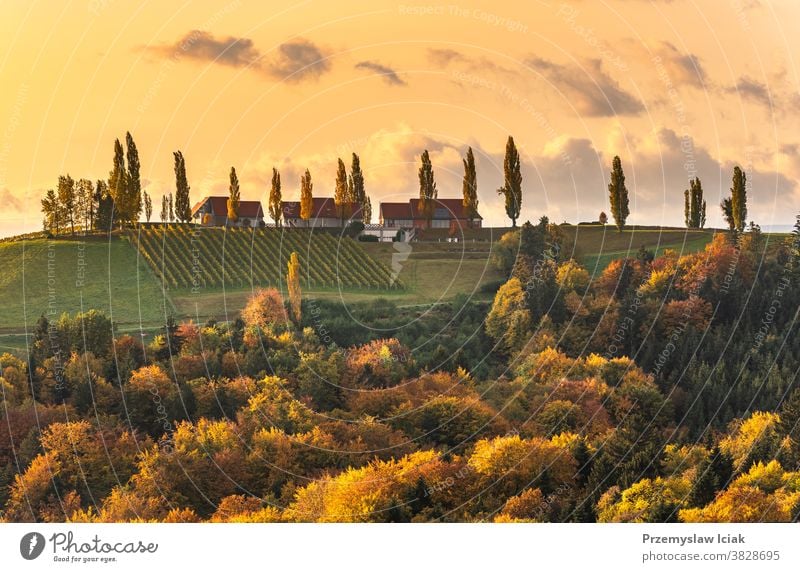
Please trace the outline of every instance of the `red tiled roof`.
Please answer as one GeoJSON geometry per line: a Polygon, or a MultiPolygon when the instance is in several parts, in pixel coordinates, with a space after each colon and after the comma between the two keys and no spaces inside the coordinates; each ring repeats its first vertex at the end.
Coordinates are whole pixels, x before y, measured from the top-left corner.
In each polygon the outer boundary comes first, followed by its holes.
{"type": "MultiPolygon", "coordinates": [[[[228,197],[224,196],[212,196],[206,197],[192,208],[192,216],[207,202],[210,202],[211,208],[211,214],[218,216],[227,216],[227,203],[228,197]]],[[[239,206],[239,217],[252,218],[263,218],[264,214],[260,201],[240,201],[239,206]]]]}
{"type": "MultiPolygon", "coordinates": [[[[408,203],[380,203],[380,210],[382,219],[401,219],[410,220],[423,219],[427,218],[421,211],[419,206],[420,200],[419,198],[410,199],[408,203]]],[[[445,220],[456,219],[466,219],[462,199],[448,199],[434,199],[433,219],[445,220]]],[[[475,219],[482,219],[481,215],[476,215],[475,219]]]]}
{"type": "MultiPolygon", "coordinates": [[[[329,197],[315,197],[311,199],[313,204],[311,219],[326,218],[334,218],[339,219],[340,215],[337,211],[336,205],[334,199],[329,197]]],[[[282,201],[282,207],[284,219],[300,219],[300,201],[282,201]]],[[[350,205],[348,212],[353,213],[350,218],[361,218],[360,206],[354,203],[350,205]]]]}

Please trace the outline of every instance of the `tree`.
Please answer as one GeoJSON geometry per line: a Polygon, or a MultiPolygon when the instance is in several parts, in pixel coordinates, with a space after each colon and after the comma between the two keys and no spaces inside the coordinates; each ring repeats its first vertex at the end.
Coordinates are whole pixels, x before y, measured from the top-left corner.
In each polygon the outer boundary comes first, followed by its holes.
{"type": "Polygon", "coordinates": [[[464,215],[468,218],[470,226],[478,215],[477,206],[478,208],[477,185],[476,170],[473,149],[469,147],[467,153],[466,159],[463,159],[464,171],[462,186],[462,202],[464,209],[464,215]]]}
{"type": "Polygon", "coordinates": [[[144,208],[146,220],[149,223],[151,219],[153,211],[152,200],[148,193],[145,191],[143,192],[144,208]]]}
{"type": "Polygon", "coordinates": [[[350,201],[348,183],[348,179],[344,162],[339,157],[335,183],[334,196],[334,200],[338,214],[341,220],[341,225],[344,226],[344,221],[349,216],[348,207],[350,201]]]}
{"type": "Polygon", "coordinates": [[[746,183],[746,174],[739,166],[735,166],[733,176],[731,192],[731,210],[734,228],[738,232],[743,232],[747,223],[747,206],[746,183]]]}
{"type": "Polygon", "coordinates": [[[57,193],[59,206],[62,213],[62,219],[65,223],[69,222],[71,229],[71,234],[75,234],[74,225],[75,219],[76,193],[74,180],[68,175],[59,177],[58,188],[57,193]]]}
{"type": "Polygon", "coordinates": [[[300,324],[301,318],[301,296],[300,273],[300,264],[298,256],[296,252],[292,252],[288,263],[287,284],[290,307],[292,314],[296,324],[300,324]]]}
{"type": "Polygon", "coordinates": [[[161,223],[168,222],[169,218],[169,208],[167,195],[162,195],[160,218],[161,223]]]}
{"type": "Polygon", "coordinates": [[[258,289],[249,297],[247,302],[241,313],[243,319],[247,326],[263,327],[271,324],[285,322],[286,318],[286,313],[282,296],[274,287],[267,289],[258,289]]]}
{"type": "Polygon", "coordinates": [[[609,196],[612,214],[619,232],[622,232],[627,218],[629,214],[629,207],[628,192],[625,183],[625,177],[622,168],[619,156],[615,156],[612,163],[611,180],[608,186],[609,196]]]}
{"type": "Polygon", "coordinates": [[[174,204],[173,199],[173,194],[169,192],[168,199],[168,216],[169,222],[172,222],[176,220],[175,209],[174,211],[173,204],[174,204]]]}
{"type": "Polygon", "coordinates": [[[731,232],[734,232],[736,228],[736,224],[734,219],[733,212],[732,199],[729,197],[722,200],[720,207],[722,211],[723,217],[727,223],[731,232]]]}
{"type": "Polygon", "coordinates": [[[684,190],[685,206],[685,223],[687,228],[698,229],[704,227],[706,219],[706,202],[703,198],[703,189],[699,178],[695,178],[690,181],[690,189],[684,190]]]}
{"type": "Polygon", "coordinates": [[[85,179],[80,179],[77,183],[76,197],[77,203],[78,220],[81,225],[84,232],[93,230],[94,219],[96,210],[95,203],[94,185],[91,180],[85,179]]]}
{"type": "Polygon", "coordinates": [[[419,169],[420,197],[419,204],[419,208],[421,212],[427,220],[429,228],[431,225],[431,221],[433,214],[438,193],[436,186],[433,169],[427,148],[421,156],[421,165],[419,169]]]}
{"type": "Polygon", "coordinates": [[[174,217],[179,221],[187,223],[191,221],[191,209],[189,195],[190,187],[189,187],[186,174],[185,161],[181,151],[176,151],[174,154],[174,170],[176,178],[176,188],[174,206],[174,217]]]}
{"type": "Polygon", "coordinates": [[[305,221],[310,220],[313,215],[313,194],[312,196],[313,185],[310,173],[307,168],[305,172],[301,177],[300,218],[305,221]]]}
{"type": "Polygon", "coordinates": [[[603,211],[601,211],[598,218],[599,223],[604,226],[606,225],[608,221],[608,217],[606,213],[603,211]]]}
{"type": "Polygon", "coordinates": [[[44,217],[43,224],[44,230],[53,233],[58,233],[60,229],[60,207],[57,195],[53,189],[49,189],[45,194],[45,198],[41,200],[42,212],[44,217]]]}
{"type": "Polygon", "coordinates": [[[282,210],[281,187],[280,173],[273,166],[273,171],[270,194],[269,195],[269,212],[270,216],[273,220],[276,227],[281,227],[282,210]]]}
{"type": "Polygon", "coordinates": [[[487,334],[493,338],[499,346],[509,353],[519,349],[524,345],[528,338],[531,325],[531,316],[527,306],[526,295],[519,278],[511,278],[497,291],[492,308],[487,317],[485,326],[487,334]]]}
{"type": "Polygon", "coordinates": [[[95,190],[95,195],[97,203],[97,210],[95,227],[105,231],[110,231],[113,224],[114,202],[109,190],[107,182],[103,180],[97,180],[95,190]]]}
{"type": "Polygon", "coordinates": [[[521,211],[522,193],[522,181],[520,157],[514,142],[513,137],[509,136],[506,146],[504,164],[504,185],[496,192],[505,196],[505,208],[507,216],[512,220],[512,227],[516,227],[516,221],[519,217],[521,211]]]}
{"type": "Polygon", "coordinates": [[[372,211],[371,200],[369,196],[367,196],[362,210],[362,221],[364,225],[371,224],[372,216],[372,211]]]}
{"type": "Polygon", "coordinates": [[[229,196],[227,203],[227,221],[231,224],[236,224],[239,218],[239,208],[240,196],[239,181],[234,167],[232,165],[230,173],[229,196]]]}
{"type": "Polygon", "coordinates": [[[350,201],[363,209],[366,197],[363,173],[360,166],[360,158],[356,153],[352,153],[352,157],[350,181],[351,181],[350,188],[350,201]]]}
{"type": "Polygon", "coordinates": [[[134,222],[138,220],[142,212],[143,202],[140,173],[140,162],[137,148],[130,132],[126,132],[127,161],[128,165],[125,210],[126,219],[130,222],[134,222]]]}
{"type": "Polygon", "coordinates": [[[122,145],[117,138],[114,145],[114,155],[113,162],[108,181],[108,192],[113,200],[114,212],[113,210],[112,223],[114,217],[121,222],[125,223],[125,209],[127,194],[127,175],[122,145]]]}

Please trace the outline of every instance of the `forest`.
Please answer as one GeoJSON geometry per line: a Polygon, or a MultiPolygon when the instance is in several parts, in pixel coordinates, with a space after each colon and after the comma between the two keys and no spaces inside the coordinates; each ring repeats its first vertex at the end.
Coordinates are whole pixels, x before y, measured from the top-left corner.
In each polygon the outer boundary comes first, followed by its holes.
{"type": "Polygon", "coordinates": [[[800,391],[796,382],[800,353],[796,322],[800,303],[800,217],[794,233],[785,239],[761,233],[757,226],[718,232],[703,251],[684,255],[670,249],[657,256],[643,247],[636,256],[616,259],[595,277],[561,250],[559,228],[544,218],[507,232],[496,247],[492,262],[507,277],[489,305],[462,296],[424,311],[402,308],[387,299],[344,306],[302,295],[289,276],[289,298],[274,289],[255,290],[240,316],[227,322],[166,321],[160,334],[144,338],[118,332],[110,318],[97,310],[39,318],[27,356],[0,356],[3,421],[0,425],[0,519],[9,522],[430,522],[797,522],[800,511],[800,391]]]}

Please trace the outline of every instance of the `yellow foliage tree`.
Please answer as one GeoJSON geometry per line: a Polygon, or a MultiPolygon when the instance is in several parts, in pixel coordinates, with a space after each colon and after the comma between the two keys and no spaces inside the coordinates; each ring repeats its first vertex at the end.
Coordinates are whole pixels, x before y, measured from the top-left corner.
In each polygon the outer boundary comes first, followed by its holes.
{"type": "Polygon", "coordinates": [[[287,284],[290,306],[294,320],[298,325],[301,320],[301,296],[300,273],[300,263],[299,258],[296,252],[292,252],[288,263],[287,284]]]}

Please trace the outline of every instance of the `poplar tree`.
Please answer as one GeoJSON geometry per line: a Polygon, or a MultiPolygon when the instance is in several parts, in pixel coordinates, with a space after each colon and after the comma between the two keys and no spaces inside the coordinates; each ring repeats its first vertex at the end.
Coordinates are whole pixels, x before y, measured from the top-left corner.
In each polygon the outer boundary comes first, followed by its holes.
{"type": "Polygon", "coordinates": [[[746,184],[746,173],[738,166],[734,167],[731,191],[731,211],[734,228],[737,232],[743,232],[747,223],[747,207],[746,184]]]}
{"type": "Polygon", "coordinates": [[[75,222],[76,200],[75,181],[68,175],[59,177],[57,195],[59,208],[62,214],[61,218],[65,223],[69,223],[71,228],[71,234],[75,234],[74,224],[75,222]]]}
{"type": "MultiPolygon", "coordinates": [[[[140,163],[137,147],[130,133],[127,131],[126,136],[127,160],[128,165],[127,172],[127,181],[124,206],[124,220],[132,223],[137,221],[142,212],[143,200],[141,192],[140,163]]],[[[121,209],[118,204],[118,211],[121,209]]]]}
{"type": "Polygon", "coordinates": [[[143,193],[144,207],[146,222],[150,222],[152,215],[153,209],[151,197],[149,195],[145,190],[143,193]]]}
{"type": "Polygon", "coordinates": [[[179,221],[187,223],[191,221],[191,209],[189,195],[190,187],[189,187],[186,174],[185,161],[181,151],[176,151],[174,154],[174,170],[176,178],[176,190],[174,200],[174,217],[179,221]]]}
{"type": "Polygon", "coordinates": [[[343,227],[344,225],[344,221],[349,215],[348,211],[349,195],[348,180],[345,165],[341,158],[339,158],[334,191],[334,201],[343,227]]]}
{"type": "Polygon", "coordinates": [[[125,208],[127,195],[127,175],[122,145],[117,138],[114,145],[114,155],[112,169],[110,172],[108,182],[108,192],[113,201],[114,209],[110,224],[113,224],[113,218],[115,217],[123,224],[126,220],[125,208]]]}
{"type": "Polygon", "coordinates": [[[629,205],[628,192],[625,183],[625,178],[621,163],[619,156],[615,156],[612,164],[611,179],[608,188],[611,212],[616,224],[618,231],[622,232],[627,218],[629,214],[629,205]]]}
{"type": "Polygon", "coordinates": [[[313,214],[313,194],[312,196],[313,184],[311,178],[310,172],[307,168],[301,177],[300,188],[301,193],[300,200],[300,218],[305,221],[309,221],[313,214]]]}
{"type": "Polygon", "coordinates": [[[229,196],[227,203],[227,217],[228,223],[236,224],[239,218],[239,210],[240,196],[239,181],[234,167],[232,166],[230,171],[229,196]]]}
{"type": "Polygon", "coordinates": [[[436,186],[433,169],[428,150],[425,150],[421,156],[421,165],[419,169],[420,197],[419,205],[421,210],[428,222],[428,227],[430,227],[435,205],[434,201],[437,199],[438,193],[436,186]]]}
{"type": "Polygon", "coordinates": [[[167,195],[162,195],[161,207],[160,218],[161,222],[164,223],[169,221],[169,208],[167,195]]]}
{"type": "Polygon", "coordinates": [[[366,197],[363,174],[360,164],[360,158],[355,152],[352,155],[350,182],[350,201],[355,204],[361,209],[362,213],[365,206],[366,197]]]}
{"type": "Polygon", "coordinates": [[[695,178],[690,181],[690,189],[684,190],[685,208],[685,221],[687,228],[699,229],[704,227],[706,220],[706,202],[703,198],[703,189],[699,178],[695,178]]]}
{"type": "Polygon", "coordinates": [[[98,206],[97,208],[96,223],[95,227],[104,231],[110,231],[113,225],[114,205],[114,201],[109,189],[107,182],[103,180],[96,181],[95,195],[98,206]]]}
{"type": "Polygon", "coordinates": [[[505,199],[505,208],[507,216],[512,220],[512,227],[516,227],[516,221],[519,217],[521,211],[522,195],[522,186],[521,163],[519,154],[512,136],[509,136],[507,141],[504,162],[504,186],[498,189],[498,194],[504,195],[505,199]]]}
{"type": "Polygon", "coordinates": [[[269,195],[269,215],[273,220],[276,227],[281,227],[282,209],[281,186],[280,175],[276,168],[273,167],[273,171],[270,194],[269,195]]]}
{"type": "Polygon", "coordinates": [[[300,264],[297,252],[292,252],[288,261],[287,284],[291,312],[296,324],[300,324],[301,318],[301,300],[302,298],[300,280],[300,264]]]}
{"type": "Polygon", "coordinates": [[[469,147],[467,153],[466,159],[463,160],[464,170],[464,175],[462,185],[462,193],[463,197],[462,202],[464,209],[464,214],[468,219],[471,227],[474,220],[478,215],[477,206],[478,208],[477,185],[476,170],[473,149],[469,147]]]}

